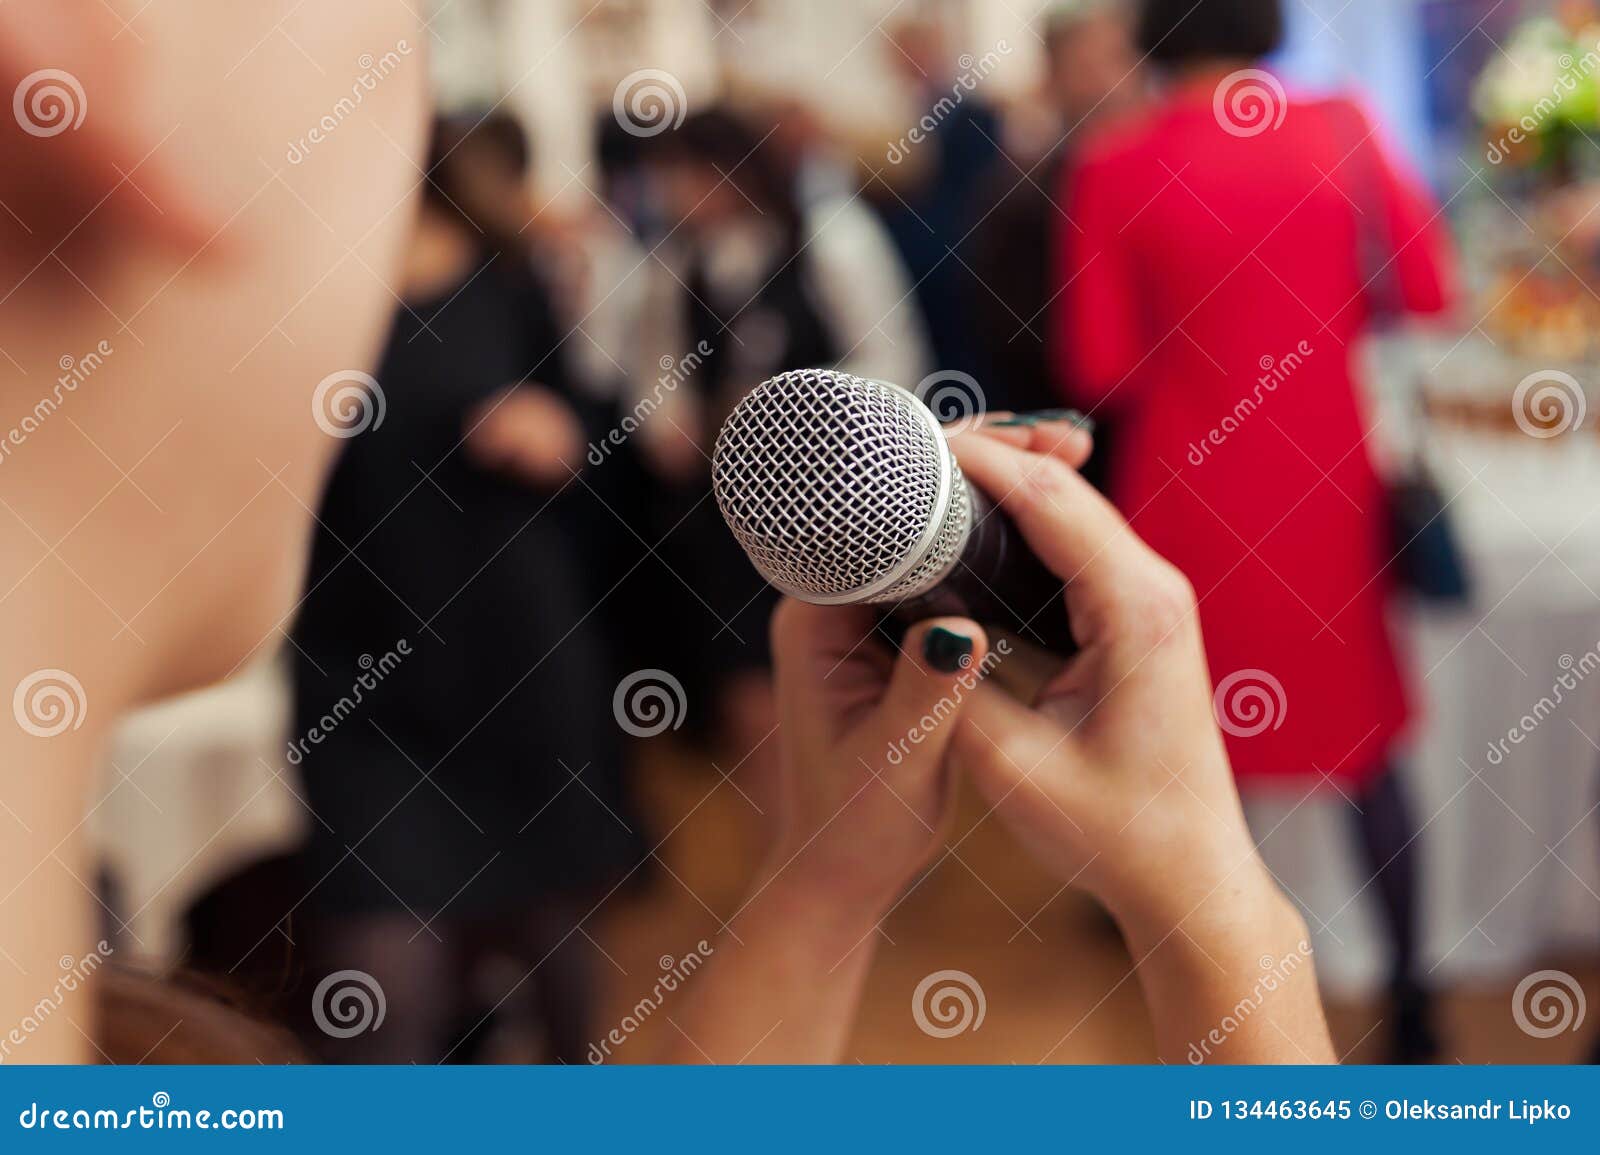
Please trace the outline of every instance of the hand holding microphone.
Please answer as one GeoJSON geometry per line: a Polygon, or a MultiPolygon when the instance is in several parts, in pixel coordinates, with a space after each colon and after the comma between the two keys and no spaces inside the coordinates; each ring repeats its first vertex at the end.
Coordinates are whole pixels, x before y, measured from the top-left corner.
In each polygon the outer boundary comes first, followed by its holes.
{"type": "MultiPolygon", "coordinates": [[[[1259,983],[1265,958],[1283,978],[1271,1004],[1204,1057],[1236,1062],[1334,1062],[1303,920],[1270,880],[1248,831],[1214,714],[1194,591],[1185,578],[1141,541],[1117,511],[1075,472],[1086,454],[1083,433],[1047,424],[1029,428],[979,429],[951,439],[958,465],[982,493],[994,496],[1031,551],[1059,582],[1080,650],[1033,706],[1020,704],[977,675],[987,642],[977,624],[948,618],[913,628],[922,646],[896,656],[868,642],[871,613],[861,605],[831,607],[785,602],[773,629],[786,766],[811,805],[797,808],[791,830],[796,864],[822,862],[821,873],[801,872],[813,907],[857,908],[850,882],[871,878],[874,912],[895,876],[905,886],[936,851],[955,766],[961,767],[1027,850],[1063,882],[1094,893],[1117,918],[1138,967],[1164,1059],[1192,1061],[1191,1045],[1259,983]],[[973,665],[964,673],[940,674],[925,641],[936,628],[973,637],[973,665]],[[897,764],[892,735],[921,737],[897,764]]],[[[823,456],[807,485],[835,485],[840,465],[823,456]]]]}
{"type": "Polygon", "coordinates": [[[1213,707],[1194,589],[1176,569],[1147,546],[1104,498],[1033,437],[1000,437],[984,432],[955,439],[961,465],[986,492],[1006,494],[1002,503],[1044,563],[1068,580],[1065,600],[1082,649],[1029,708],[985,683],[966,706],[952,740],[952,756],[1031,853],[1066,882],[1094,893],[1117,918],[1138,968],[1163,1058],[1170,1062],[1334,1062],[1304,921],[1272,881],[1247,829],[1213,707]],[[1268,1005],[1218,1045],[1196,1049],[1222,1015],[1258,989],[1266,966],[1279,982],[1268,1005]]]}

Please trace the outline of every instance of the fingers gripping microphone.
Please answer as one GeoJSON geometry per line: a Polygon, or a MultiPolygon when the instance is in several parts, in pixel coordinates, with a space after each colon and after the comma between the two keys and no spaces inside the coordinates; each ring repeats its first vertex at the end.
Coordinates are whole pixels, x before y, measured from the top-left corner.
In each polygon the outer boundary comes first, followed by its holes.
{"type": "Polygon", "coordinates": [[[713,453],[713,487],[723,517],[758,572],[783,593],[817,604],[877,604],[903,625],[943,614],[969,617],[1065,655],[1075,650],[1065,608],[1062,583],[1038,561],[1009,520],[962,476],[936,418],[916,396],[894,385],[825,370],[803,370],[768,379],[749,393],[724,423],[713,453]]]}

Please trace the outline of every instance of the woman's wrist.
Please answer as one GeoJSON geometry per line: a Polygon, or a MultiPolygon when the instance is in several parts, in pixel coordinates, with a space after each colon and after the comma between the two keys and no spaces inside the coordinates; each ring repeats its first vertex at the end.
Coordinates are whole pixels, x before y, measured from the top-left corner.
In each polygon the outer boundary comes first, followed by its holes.
{"type": "Polygon", "coordinates": [[[1131,927],[1127,937],[1155,1028],[1159,1053],[1167,1062],[1336,1062],[1321,1009],[1310,942],[1304,918],[1272,881],[1260,859],[1256,859],[1211,891],[1183,917],[1131,927]]]}
{"type": "Polygon", "coordinates": [[[773,855],[757,876],[743,910],[760,912],[784,926],[786,936],[817,944],[821,949],[843,955],[872,936],[876,927],[894,903],[898,890],[852,885],[851,881],[811,868],[803,851],[797,854],[773,855]]]}
{"type": "Polygon", "coordinates": [[[1285,943],[1298,943],[1306,933],[1304,921],[1277,886],[1256,853],[1250,849],[1232,864],[1170,873],[1160,891],[1112,905],[1112,911],[1136,960],[1166,949],[1172,943],[1195,946],[1207,952],[1248,950],[1253,943],[1260,946],[1255,955],[1285,943]]]}

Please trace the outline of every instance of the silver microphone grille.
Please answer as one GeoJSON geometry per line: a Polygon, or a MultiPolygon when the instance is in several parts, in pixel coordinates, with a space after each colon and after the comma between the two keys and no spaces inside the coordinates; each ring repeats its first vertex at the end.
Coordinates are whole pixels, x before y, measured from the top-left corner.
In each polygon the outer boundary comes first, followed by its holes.
{"type": "Polygon", "coordinates": [[[773,377],[752,390],[730,415],[719,434],[713,456],[713,488],[724,519],[758,571],[775,587],[800,599],[824,604],[903,601],[936,584],[957,560],[972,522],[970,494],[935,418],[916,396],[894,385],[827,370],[804,370],[773,377]]]}

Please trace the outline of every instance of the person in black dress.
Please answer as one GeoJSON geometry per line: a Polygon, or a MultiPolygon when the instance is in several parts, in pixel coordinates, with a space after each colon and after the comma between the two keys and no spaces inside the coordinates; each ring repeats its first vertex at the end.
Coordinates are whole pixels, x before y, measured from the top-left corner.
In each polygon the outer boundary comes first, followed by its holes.
{"type": "Polygon", "coordinates": [[[515,991],[499,1012],[534,1004],[553,1058],[578,1062],[588,1043],[590,945],[577,928],[592,906],[639,859],[638,824],[628,811],[620,779],[620,733],[610,707],[615,680],[597,622],[597,601],[578,544],[595,519],[609,519],[578,480],[589,435],[567,393],[559,330],[524,243],[526,146],[514,121],[493,117],[438,122],[425,195],[404,278],[404,294],[363,420],[338,432],[349,439],[320,510],[306,593],[294,632],[296,722],[290,760],[299,764],[313,821],[305,858],[311,931],[309,982],[344,968],[365,971],[383,987],[387,1012],[382,1029],[345,1039],[310,1036],[329,1058],[346,1061],[433,1061],[470,1055],[491,1007],[515,991]],[[516,961],[504,990],[483,987],[481,960],[496,952],[516,961]]]}

